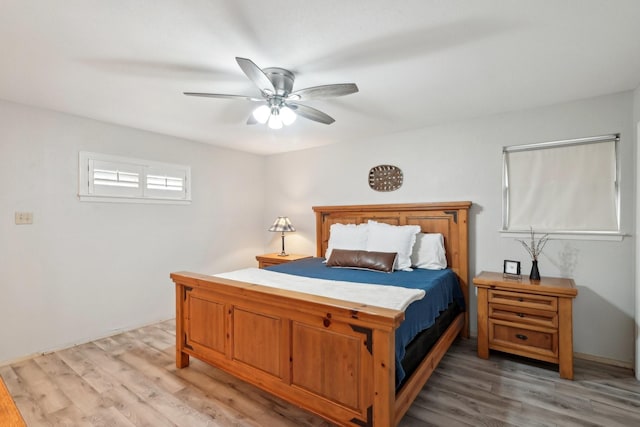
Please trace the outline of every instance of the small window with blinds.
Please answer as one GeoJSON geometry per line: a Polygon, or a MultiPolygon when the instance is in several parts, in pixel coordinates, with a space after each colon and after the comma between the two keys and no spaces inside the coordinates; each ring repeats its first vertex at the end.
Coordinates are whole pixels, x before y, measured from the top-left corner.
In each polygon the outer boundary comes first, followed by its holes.
{"type": "Polygon", "coordinates": [[[620,233],[619,214],[619,183],[618,152],[619,134],[571,140],[503,147],[503,231],[522,232],[532,228],[537,232],[575,234],[610,234],[615,235],[620,233]]]}
{"type": "Polygon", "coordinates": [[[190,168],[186,166],[95,153],[79,152],[79,198],[84,201],[95,201],[149,203],[187,203],[191,201],[190,184],[190,168]]]}

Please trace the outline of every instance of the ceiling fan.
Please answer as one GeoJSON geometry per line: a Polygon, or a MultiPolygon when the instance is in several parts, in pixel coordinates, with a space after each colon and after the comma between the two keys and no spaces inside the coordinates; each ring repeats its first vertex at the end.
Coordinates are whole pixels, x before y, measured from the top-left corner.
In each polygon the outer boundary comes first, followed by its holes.
{"type": "Polygon", "coordinates": [[[282,68],[274,67],[261,69],[250,59],[236,57],[236,61],[245,74],[260,90],[261,97],[254,97],[250,96],[207,93],[184,92],[185,95],[194,96],[231,99],[240,99],[263,104],[255,109],[246,124],[267,123],[270,128],[279,129],[284,125],[289,125],[293,123],[298,115],[307,119],[329,125],[335,121],[332,117],[321,111],[298,102],[303,101],[341,96],[358,92],[358,87],[355,83],[334,84],[311,87],[293,91],[294,75],[291,71],[282,68]]]}

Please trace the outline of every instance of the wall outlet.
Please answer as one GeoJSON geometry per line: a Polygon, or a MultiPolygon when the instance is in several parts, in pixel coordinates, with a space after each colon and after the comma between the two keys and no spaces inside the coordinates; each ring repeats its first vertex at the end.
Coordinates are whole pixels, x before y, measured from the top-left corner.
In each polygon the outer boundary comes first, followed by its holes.
{"type": "Polygon", "coordinates": [[[33,224],[33,213],[31,212],[15,212],[15,224],[18,225],[26,225],[33,224]]]}

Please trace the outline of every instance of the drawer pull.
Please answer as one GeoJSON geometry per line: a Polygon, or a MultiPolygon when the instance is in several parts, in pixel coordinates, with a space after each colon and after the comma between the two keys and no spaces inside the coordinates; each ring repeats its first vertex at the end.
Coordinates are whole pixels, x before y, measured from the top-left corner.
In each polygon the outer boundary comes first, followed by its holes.
{"type": "Polygon", "coordinates": [[[521,318],[524,318],[525,316],[525,314],[521,313],[517,313],[517,316],[521,318]]]}
{"type": "Polygon", "coordinates": [[[515,337],[521,340],[525,341],[529,338],[525,335],[521,334],[516,334],[515,337]]]}

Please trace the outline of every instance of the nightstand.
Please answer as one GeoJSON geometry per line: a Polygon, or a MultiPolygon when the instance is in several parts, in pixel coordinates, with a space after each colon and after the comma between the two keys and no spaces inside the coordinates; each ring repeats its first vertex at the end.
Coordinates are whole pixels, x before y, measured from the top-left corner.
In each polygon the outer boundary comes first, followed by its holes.
{"type": "Polygon", "coordinates": [[[256,256],[256,260],[257,260],[259,264],[259,268],[263,268],[268,267],[273,265],[277,265],[306,258],[311,258],[307,255],[289,254],[285,256],[281,256],[277,253],[270,253],[268,254],[260,255],[256,256]]]}
{"type": "Polygon", "coordinates": [[[578,292],[573,279],[544,277],[539,281],[530,281],[525,275],[519,280],[505,278],[502,273],[492,272],[483,272],[474,278],[473,282],[477,289],[478,314],[478,357],[488,359],[490,350],[497,350],[558,364],[561,378],[573,379],[573,348],[572,303],[578,292]]]}

